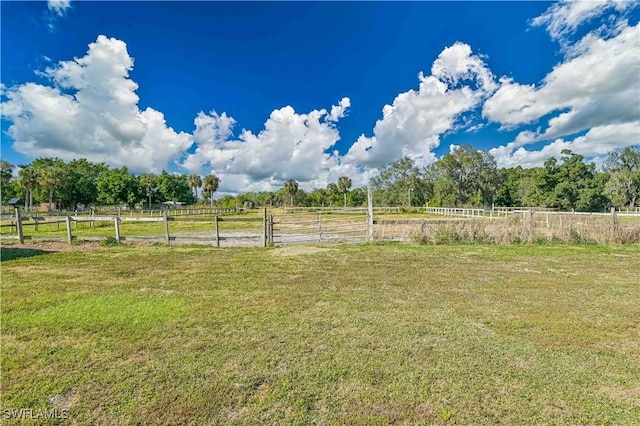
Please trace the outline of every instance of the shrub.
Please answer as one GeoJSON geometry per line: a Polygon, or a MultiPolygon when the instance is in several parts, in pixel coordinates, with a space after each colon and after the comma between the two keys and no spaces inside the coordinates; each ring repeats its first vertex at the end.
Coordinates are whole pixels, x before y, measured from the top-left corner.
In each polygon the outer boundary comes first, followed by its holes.
{"type": "Polygon", "coordinates": [[[596,242],[585,235],[580,234],[579,232],[572,228],[569,231],[569,242],[572,244],[596,244],[596,242]]]}
{"type": "Polygon", "coordinates": [[[412,234],[411,235],[410,240],[413,244],[422,245],[426,245],[430,243],[430,241],[428,237],[424,234],[421,232],[417,231],[412,234]]]}
{"type": "Polygon", "coordinates": [[[461,235],[454,229],[447,226],[437,227],[434,233],[434,244],[439,245],[449,245],[461,242],[463,239],[461,235]]]}
{"type": "Polygon", "coordinates": [[[115,237],[111,236],[109,236],[100,242],[100,245],[105,246],[113,246],[118,245],[118,242],[115,237]]]}
{"type": "Polygon", "coordinates": [[[538,234],[533,239],[533,244],[542,245],[544,245],[548,243],[550,241],[544,235],[538,234]]]}

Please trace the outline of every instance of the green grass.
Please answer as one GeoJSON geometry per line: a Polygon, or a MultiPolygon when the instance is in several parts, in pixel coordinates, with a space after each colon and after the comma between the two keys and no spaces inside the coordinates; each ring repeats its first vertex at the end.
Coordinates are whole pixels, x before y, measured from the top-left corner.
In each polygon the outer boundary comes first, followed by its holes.
{"type": "Polygon", "coordinates": [[[636,246],[413,246],[392,244],[330,248],[222,249],[171,246],[143,247],[121,246],[81,252],[30,251],[8,245],[2,247],[2,410],[9,408],[49,409],[55,406],[69,407],[71,423],[183,423],[187,418],[195,424],[597,424],[628,425],[640,423],[640,290],[640,248],[636,246]]]}

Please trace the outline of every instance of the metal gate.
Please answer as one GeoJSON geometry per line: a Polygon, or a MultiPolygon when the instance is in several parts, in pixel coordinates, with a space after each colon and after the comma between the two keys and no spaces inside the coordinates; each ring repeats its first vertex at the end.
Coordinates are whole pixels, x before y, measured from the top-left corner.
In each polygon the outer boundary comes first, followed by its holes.
{"type": "Polygon", "coordinates": [[[363,209],[343,210],[290,213],[273,215],[269,217],[267,235],[268,241],[273,244],[319,243],[340,244],[356,244],[368,241],[368,232],[370,224],[367,211],[363,209]]]}

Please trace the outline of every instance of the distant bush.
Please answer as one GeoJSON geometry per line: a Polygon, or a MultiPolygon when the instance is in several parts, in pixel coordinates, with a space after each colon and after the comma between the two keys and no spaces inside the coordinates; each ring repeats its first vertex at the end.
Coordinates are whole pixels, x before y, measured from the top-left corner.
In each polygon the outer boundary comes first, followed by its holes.
{"type": "Polygon", "coordinates": [[[410,240],[413,244],[422,245],[426,245],[431,243],[430,239],[427,236],[421,232],[414,232],[411,236],[410,240]]]}
{"type": "Polygon", "coordinates": [[[597,242],[587,236],[580,233],[576,230],[572,228],[569,231],[569,240],[568,242],[572,244],[597,244],[597,242]]]}
{"type": "Polygon", "coordinates": [[[461,236],[456,230],[451,227],[447,226],[442,226],[437,228],[433,234],[434,244],[439,245],[449,245],[458,243],[462,242],[463,238],[461,236]]]}
{"type": "Polygon", "coordinates": [[[100,245],[103,246],[114,246],[118,245],[118,242],[115,237],[111,236],[107,237],[104,240],[100,241],[100,245]]]}
{"type": "Polygon", "coordinates": [[[539,234],[533,238],[533,239],[532,243],[535,244],[540,245],[544,245],[549,243],[549,241],[546,236],[539,234]]]}

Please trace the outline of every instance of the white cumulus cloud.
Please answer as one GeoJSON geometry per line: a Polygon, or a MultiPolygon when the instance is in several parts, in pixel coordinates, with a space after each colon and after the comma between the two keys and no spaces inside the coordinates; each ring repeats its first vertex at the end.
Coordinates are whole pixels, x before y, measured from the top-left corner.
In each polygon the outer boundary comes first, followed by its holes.
{"type": "Polygon", "coordinates": [[[193,173],[212,172],[221,177],[221,190],[273,190],[290,178],[300,182],[302,188],[311,187],[316,184],[325,184],[332,179],[337,179],[336,173],[348,174],[357,178],[357,169],[352,166],[343,165],[337,153],[330,151],[340,137],[335,123],[346,114],[351,102],[348,98],[344,98],[328,110],[324,109],[311,111],[307,113],[298,113],[290,105],[274,110],[264,124],[264,128],[257,135],[248,130],[242,130],[237,139],[233,138],[232,131],[236,121],[225,113],[219,114],[213,111],[208,114],[200,111],[195,120],[194,140],[197,146],[195,152],[185,158],[182,166],[193,173]]]}
{"type": "MultiPolygon", "coordinates": [[[[622,13],[605,19],[605,25],[590,32],[574,43],[565,38],[564,59],[537,85],[522,85],[510,79],[502,78],[499,89],[484,103],[483,116],[507,129],[516,129],[524,125],[537,125],[538,131],[524,130],[512,142],[492,150],[500,165],[541,165],[550,155],[558,155],[562,149],[568,148],[589,158],[603,155],[608,151],[639,143],[640,139],[640,30],[640,24],[630,25],[622,13]],[[553,141],[541,149],[529,151],[525,145],[553,141]]],[[[619,11],[631,8],[626,2],[596,1],[592,2],[561,2],[553,6],[533,23],[547,25],[553,37],[565,36],[572,33],[580,24],[609,10],[619,11]]]]}
{"type": "Polygon", "coordinates": [[[524,147],[510,144],[506,146],[502,146],[491,149],[490,153],[494,156],[499,167],[514,167],[518,165],[525,167],[535,167],[540,166],[550,157],[560,158],[562,150],[568,149],[587,158],[604,158],[610,151],[637,144],[640,136],[640,122],[620,124],[610,124],[592,128],[584,135],[568,140],[561,138],[556,139],[537,150],[526,150],[524,147]]]}
{"type": "Polygon", "coordinates": [[[51,86],[29,83],[3,89],[3,96],[7,99],[2,102],[2,116],[12,123],[8,129],[8,134],[14,140],[13,149],[30,157],[45,156],[56,156],[66,160],[82,157],[99,162],[104,161],[116,166],[125,165],[138,172],[158,171],[179,158],[192,143],[192,136],[183,132],[178,133],[168,126],[162,113],[151,108],[141,111],[138,107],[137,84],[128,77],[133,67],[133,59],[129,56],[126,45],[123,41],[101,35],[91,44],[85,56],[69,61],[62,61],[42,73],[51,79],[51,86]]]}
{"type": "Polygon", "coordinates": [[[346,154],[345,161],[351,164],[361,164],[371,168],[397,160],[404,156],[410,156],[420,164],[433,160],[434,156],[431,150],[440,144],[440,137],[448,131],[457,130],[461,114],[473,110],[497,88],[493,75],[479,56],[473,54],[469,45],[462,43],[457,43],[444,49],[433,63],[430,76],[419,73],[419,86],[417,91],[412,89],[397,96],[391,105],[385,105],[382,112],[383,116],[376,124],[371,137],[361,135],[346,154]]]}

